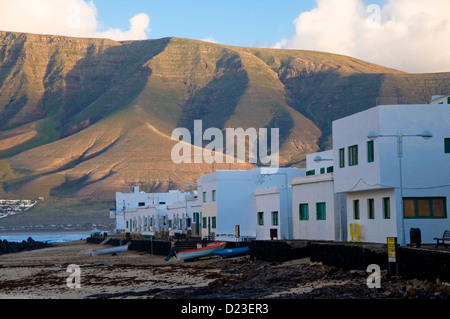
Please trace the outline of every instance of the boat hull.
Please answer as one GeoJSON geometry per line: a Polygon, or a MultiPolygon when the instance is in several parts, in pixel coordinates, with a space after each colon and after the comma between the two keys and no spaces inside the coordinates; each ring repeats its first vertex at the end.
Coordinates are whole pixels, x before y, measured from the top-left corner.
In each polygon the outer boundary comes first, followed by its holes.
{"type": "Polygon", "coordinates": [[[90,253],[91,256],[96,256],[110,254],[114,254],[124,252],[128,250],[129,246],[128,244],[124,245],[110,248],[91,250],[90,253]]]}
{"type": "Polygon", "coordinates": [[[193,249],[189,250],[181,251],[176,254],[176,257],[180,260],[187,260],[212,255],[215,251],[224,249],[227,243],[225,242],[216,242],[218,243],[213,243],[201,248],[193,249]]]}
{"type": "Polygon", "coordinates": [[[246,253],[250,250],[249,249],[248,247],[243,247],[241,248],[234,248],[218,250],[213,252],[214,255],[217,255],[223,258],[228,258],[238,256],[246,253]]]}

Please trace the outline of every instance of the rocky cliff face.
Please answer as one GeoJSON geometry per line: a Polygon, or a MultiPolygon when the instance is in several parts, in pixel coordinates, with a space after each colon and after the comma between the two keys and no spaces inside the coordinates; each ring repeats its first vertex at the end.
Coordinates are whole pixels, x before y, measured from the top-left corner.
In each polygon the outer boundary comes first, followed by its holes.
{"type": "Polygon", "coordinates": [[[146,191],[163,191],[196,183],[197,178],[216,169],[249,168],[250,164],[174,164],[170,155],[175,142],[170,139],[171,131],[178,126],[192,130],[194,119],[203,119],[203,130],[213,126],[222,130],[228,127],[279,128],[281,141],[280,160],[283,165],[303,166],[306,154],[330,147],[331,121],[374,106],[378,103],[423,103],[433,94],[447,93],[450,74],[408,74],[348,57],[320,52],[233,47],[179,38],[119,42],[102,39],[89,39],[5,32],[0,32],[0,196],[42,196],[96,198],[113,198],[115,191],[125,190],[128,185],[136,184],[146,191]]]}

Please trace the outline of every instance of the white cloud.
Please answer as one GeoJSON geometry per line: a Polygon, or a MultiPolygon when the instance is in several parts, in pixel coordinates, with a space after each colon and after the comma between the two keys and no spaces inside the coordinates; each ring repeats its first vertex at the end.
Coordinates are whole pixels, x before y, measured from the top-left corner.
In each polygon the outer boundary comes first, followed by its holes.
{"type": "Polygon", "coordinates": [[[410,72],[439,72],[450,71],[450,15],[450,1],[434,0],[387,0],[386,4],[382,7],[359,0],[316,0],[317,5],[313,10],[301,13],[294,21],[296,33],[292,38],[280,40],[274,47],[279,48],[314,50],[337,53],[351,56],[382,65],[410,72]]]}
{"type": "Polygon", "coordinates": [[[218,41],[214,38],[210,36],[206,37],[200,40],[202,41],[214,43],[218,43],[218,41]]]}
{"type": "Polygon", "coordinates": [[[130,19],[130,29],[125,31],[117,29],[112,29],[102,32],[98,30],[99,26],[97,19],[97,9],[92,1],[74,0],[0,0],[0,30],[9,31],[70,36],[81,37],[107,37],[116,40],[139,40],[147,38],[146,32],[150,32],[149,25],[149,17],[144,13],[138,14],[130,19]]]}
{"type": "Polygon", "coordinates": [[[149,25],[149,19],[148,15],[144,13],[139,13],[141,14],[136,15],[130,19],[130,29],[127,31],[122,31],[119,29],[110,29],[106,31],[102,32],[97,32],[94,37],[108,38],[120,41],[121,40],[142,40],[147,38],[146,32],[150,32],[149,25]]]}

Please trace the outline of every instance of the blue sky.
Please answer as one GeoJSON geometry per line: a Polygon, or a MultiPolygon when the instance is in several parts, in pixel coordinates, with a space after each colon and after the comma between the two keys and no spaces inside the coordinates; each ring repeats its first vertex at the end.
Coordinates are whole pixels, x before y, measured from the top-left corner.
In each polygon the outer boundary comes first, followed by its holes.
{"type": "MultiPolygon", "coordinates": [[[[149,26],[151,30],[148,34],[150,38],[160,38],[170,36],[175,36],[196,39],[212,38],[222,44],[245,46],[270,47],[283,38],[292,37],[295,33],[293,22],[301,13],[313,9],[316,5],[316,0],[279,0],[275,1],[261,0],[195,0],[149,1],[135,0],[127,1],[93,0],[97,10],[97,17],[102,29],[117,28],[124,30],[129,27],[129,18],[139,13],[146,13],[150,19],[149,26]]],[[[385,0],[369,1],[378,4],[385,0]]]]}

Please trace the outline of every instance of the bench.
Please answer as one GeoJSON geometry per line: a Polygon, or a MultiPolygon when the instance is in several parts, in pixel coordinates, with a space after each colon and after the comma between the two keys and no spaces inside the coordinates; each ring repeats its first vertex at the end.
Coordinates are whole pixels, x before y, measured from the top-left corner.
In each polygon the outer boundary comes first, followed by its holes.
{"type": "Polygon", "coordinates": [[[436,237],[432,239],[436,240],[436,249],[439,246],[440,242],[447,248],[447,244],[446,246],[445,241],[450,241],[450,230],[445,230],[443,236],[440,238],[438,238],[436,237]]]}

